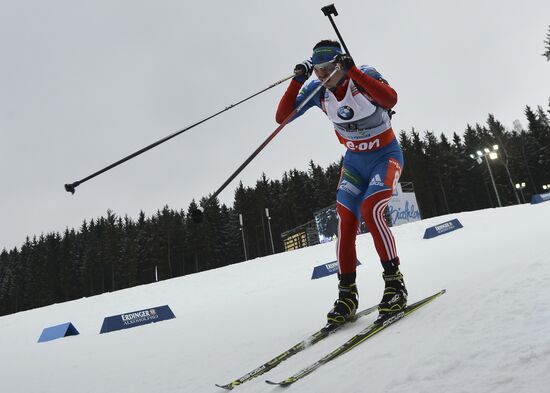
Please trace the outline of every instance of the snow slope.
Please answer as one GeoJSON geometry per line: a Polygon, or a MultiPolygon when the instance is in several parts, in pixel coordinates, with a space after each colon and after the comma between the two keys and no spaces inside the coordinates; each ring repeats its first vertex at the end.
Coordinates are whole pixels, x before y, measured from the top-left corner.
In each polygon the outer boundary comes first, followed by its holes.
{"type": "MultiPolygon", "coordinates": [[[[0,318],[0,369],[1,391],[6,393],[61,392],[195,392],[219,392],[214,383],[229,383],[296,343],[321,326],[336,294],[336,276],[310,281],[312,267],[335,260],[333,242],[189,276],[47,307],[0,318]],[[103,317],[168,304],[176,315],[176,319],[103,335],[99,335],[103,317]],[[37,340],[43,328],[69,321],[75,325],[81,335],[38,344],[37,340]]],[[[289,388],[297,392],[400,392],[550,392],[550,313],[548,289],[550,285],[550,202],[464,213],[434,218],[394,228],[411,303],[444,287],[447,293],[429,305],[289,388]],[[425,228],[458,217],[464,228],[431,240],[422,240],[425,228]]],[[[276,392],[283,389],[265,384],[264,379],[281,380],[329,352],[376,317],[372,314],[290,359],[263,376],[236,388],[236,392],[276,392]]],[[[364,264],[357,269],[361,306],[368,306],[379,301],[383,285],[372,241],[368,234],[358,237],[358,258],[364,264]]]]}

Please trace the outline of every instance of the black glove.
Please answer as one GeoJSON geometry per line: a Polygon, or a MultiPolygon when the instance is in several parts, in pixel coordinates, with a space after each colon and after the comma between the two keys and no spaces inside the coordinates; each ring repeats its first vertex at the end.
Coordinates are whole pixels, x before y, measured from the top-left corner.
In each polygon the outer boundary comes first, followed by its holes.
{"type": "Polygon", "coordinates": [[[334,62],[339,65],[341,69],[342,69],[346,72],[348,72],[350,68],[352,68],[355,64],[353,59],[350,55],[346,54],[339,54],[335,57],[334,62]]]}
{"type": "Polygon", "coordinates": [[[296,65],[294,69],[294,72],[296,76],[295,78],[300,80],[304,82],[312,75],[313,70],[313,66],[310,59],[306,59],[301,63],[296,65]]]}

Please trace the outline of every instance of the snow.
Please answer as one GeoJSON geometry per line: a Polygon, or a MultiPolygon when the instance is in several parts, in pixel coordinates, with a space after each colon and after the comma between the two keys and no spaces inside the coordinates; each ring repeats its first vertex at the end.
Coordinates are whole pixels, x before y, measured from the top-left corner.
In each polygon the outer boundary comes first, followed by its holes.
{"type": "MultiPolygon", "coordinates": [[[[222,392],[214,383],[225,384],[243,375],[301,340],[321,326],[336,294],[336,276],[310,280],[313,267],[335,260],[334,242],[267,257],[189,276],[20,313],[0,318],[0,348],[2,392],[16,393],[49,392],[222,392]],[[100,335],[99,331],[104,317],[166,304],[175,312],[175,319],[100,335]],[[71,321],[79,331],[80,335],[37,344],[43,328],[71,321]]],[[[550,384],[550,310],[548,296],[550,281],[550,202],[463,213],[429,219],[393,228],[397,243],[411,303],[444,288],[448,292],[430,304],[288,388],[298,392],[415,392],[548,392],[550,384]],[[422,239],[425,228],[445,222],[457,217],[465,228],[428,240],[422,239]]],[[[284,389],[265,384],[264,379],[282,380],[326,354],[360,330],[377,316],[372,313],[288,360],[266,374],[236,388],[236,392],[276,392],[284,389]]],[[[358,282],[361,306],[366,307],[377,302],[381,296],[383,283],[371,238],[369,234],[358,237],[358,282]]]]}

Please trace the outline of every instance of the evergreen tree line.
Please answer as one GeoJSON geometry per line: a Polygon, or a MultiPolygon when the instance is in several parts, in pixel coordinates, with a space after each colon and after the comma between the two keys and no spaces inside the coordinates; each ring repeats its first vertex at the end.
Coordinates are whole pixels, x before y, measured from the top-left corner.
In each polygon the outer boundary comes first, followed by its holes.
{"type": "MultiPolygon", "coordinates": [[[[192,222],[191,214],[198,206],[193,200],[187,210],[176,211],[166,206],[150,217],[141,212],[137,220],[108,211],[105,217],[84,221],[79,229],[67,229],[62,233],[51,233],[27,239],[21,247],[2,251],[0,255],[0,316],[11,313],[203,271],[239,262],[245,259],[243,236],[248,259],[284,251],[281,233],[310,221],[315,212],[334,203],[341,162],[323,168],[311,161],[306,171],[294,169],[286,172],[280,180],[270,180],[264,174],[253,187],[246,187],[241,183],[236,189],[232,208],[216,201],[205,208],[203,223],[192,222]],[[238,215],[242,215],[242,229],[238,215]],[[271,218],[267,218],[266,207],[271,218]]],[[[455,133],[451,141],[443,134],[436,136],[433,132],[401,131],[399,137],[406,163],[400,181],[413,183],[422,218],[445,214],[498,206],[485,160],[480,164],[469,156],[486,147],[499,146],[498,159],[489,162],[503,207],[528,200],[532,194],[543,192],[542,185],[550,184],[550,122],[548,114],[540,106],[535,110],[527,107],[525,111],[528,125],[524,130],[518,121],[510,131],[490,114],[485,125],[468,126],[462,138],[455,133]],[[516,182],[527,183],[522,196],[515,187],[516,182]]],[[[198,204],[204,204],[206,196],[198,204]]]]}

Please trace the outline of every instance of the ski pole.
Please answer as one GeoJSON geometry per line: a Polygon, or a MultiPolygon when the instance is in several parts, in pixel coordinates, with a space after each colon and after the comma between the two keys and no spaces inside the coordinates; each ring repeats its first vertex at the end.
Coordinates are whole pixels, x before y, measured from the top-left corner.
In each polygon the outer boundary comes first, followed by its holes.
{"type": "MultiPolygon", "coordinates": [[[[203,205],[192,212],[192,218],[195,223],[201,222],[203,218],[203,211],[227,186],[263,149],[272,141],[275,137],[293,118],[320,90],[324,86],[321,82],[304,100],[301,104],[294,109],[266,139],[237,169],[207,200],[203,205]]],[[[337,65],[333,72],[325,79],[328,80],[341,68],[337,65]]]]}
{"type": "Polygon", "coordinates": [[[341,43],[346,53],[351,56],[351,55],[334,21],[331,15],[338,16],[338,13],[334,5],[335,4],[330,4],[321,8],[321,9],[324,14],[324,15],[328,17],[341,43]]]}
{"type": "Polygon", "coordinates": [[[139,150],[100,170],[82,179],[69,184],[64,185],[66,191],[74,194],[77,186],[119,165],[153,148],[209,120],[217,116],[222,113],[231,109],[242,103],[294,77],[294,73],[286,77],[251,95],[235,103],[230,105],[223,109],[199,121],[194,123],[183,129],[173,133],[139,150]]]}

